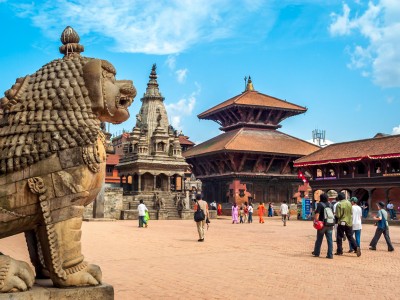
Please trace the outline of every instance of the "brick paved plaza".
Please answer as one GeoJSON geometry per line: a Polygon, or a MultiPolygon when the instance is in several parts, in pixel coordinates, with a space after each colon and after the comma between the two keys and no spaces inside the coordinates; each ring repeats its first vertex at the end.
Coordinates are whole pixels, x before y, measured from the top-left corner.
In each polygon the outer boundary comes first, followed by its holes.
{"type": "MultiPolygon", "coordinates": [[[[213,220],[204,243],[198,243],[195,223],[189,220],[165,221],[150,221],[149,228],[137,228],[137,221],[87,222],[83,223],[83,252],[88,260],[101,266],[104,282],[114,286],[116,299],[285,299],[399,299],[400,269],[400,226],[392,226],[390,230],[395,252],[388,252],[383,237],[380,241],[376,252],[368,250],[368,244],[375,230],[374,225],[364,225],[362,233],[362,256],[358,259],[355,254],[345,254],[332,260],[326,259],[326,243],[324,239],[321,257],[315,258],[311,256],[316,233],[310,222],[291,220],[285,228],[278,217],[266,218],[266,224],[259,224],[256,217],[254,224],[244,224],[232,225],[228,216],[217,220],[213,220]],[[322,280],[325,288],[320,287],[322,280]]],[[[0,240],[0,250],[18,259],[28,260],[26,245],[22,235],[0,240]]],[[[345,241],[345,252],[349,246],[345,241]]]]}

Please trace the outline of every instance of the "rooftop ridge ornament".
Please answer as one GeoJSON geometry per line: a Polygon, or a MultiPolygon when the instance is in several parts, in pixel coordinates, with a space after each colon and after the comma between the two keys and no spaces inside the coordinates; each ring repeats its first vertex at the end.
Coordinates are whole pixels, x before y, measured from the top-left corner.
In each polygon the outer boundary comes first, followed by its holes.
{"type": "Polygon", "coordinates": [[[251,76],[249,75],[246,86],[246,90],[244,91],[254,91],[254,87],[251,79],[251,76]]]}
{"type": "Polygon", "coordinates": [[[79,44],[80,38],[78,34],[72,27],[68,26],[67,26],[62,33],[60,39],[63,45],[59,48],[60,53],[64,54],[64,57],[67,57],[76,55],[80,55],[81,52],[84,52],[84,48],[83,46],[79,44]]]}

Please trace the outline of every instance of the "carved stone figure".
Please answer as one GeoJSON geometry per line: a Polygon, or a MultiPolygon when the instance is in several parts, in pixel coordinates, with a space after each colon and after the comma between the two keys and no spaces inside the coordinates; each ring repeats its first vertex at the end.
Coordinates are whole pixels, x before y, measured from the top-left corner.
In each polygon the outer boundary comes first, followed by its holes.
{"type": "Polygon", "coordinates": [[[154,195],[154,207],[156,210],[165,209],[165,200],[161,197],[160,197],[158,192],[155,192],[154,195]]]}
{"type": "MultiPolygon", "coordinates": [[[[101,271],[99,267],[85,262],[81,250],[81,225],[84,206],[92,202],[100,190],[104,179],[106,155],[104,145],[104,136],[100,127],[100,122],[120,123],[129,118],[128,108],[136,95],[136,91],[131,81],[115,79],[116,72],[112,64],[104,60],[87,58],[80,55],[84,48],[79,43],[79,36],[72,28],[67,27],[62,34],[60,51],[64,56],[45,65],[33,74],[17,80],[1,100],[0,113],[0,238],[6,237],[24,232],[31,260],[36,272],[36,277],[50,277],[56,287],[95,285],[101,283],[101,271]]],[[[0,253],[0,292],[21,291],[31,287],[34,281],[34,274],[27,263],[18,261],[0,253]]]]}
{"type": "Polygon", "coordinates": [[[181,194],[177,194],[176,197],[176,205],[178,209],[178,210],[182,210],[187,209],[187,208],[186,204],[185,199],[181,194]]]}

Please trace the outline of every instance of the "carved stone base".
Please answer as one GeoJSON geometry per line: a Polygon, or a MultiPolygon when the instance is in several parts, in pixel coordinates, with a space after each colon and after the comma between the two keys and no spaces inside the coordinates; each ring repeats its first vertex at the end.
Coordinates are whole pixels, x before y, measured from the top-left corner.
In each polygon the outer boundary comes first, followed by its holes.
{"type": "Polygon", "coordinates": [[[10,293],[0,293],[0,300],[33,300],[38,299],[43,300],[74,299],[97,300],[101,299],[104,300],[114,300],[114,291],[111,285],[104,284],[96,286],[85,287],[59,288],[55,288],[50,280],[36,280],[36,282],[32,289],[28,291],[24,292],[10,293]]]}
{"type": "Polygon", "coordinates": [[[216,219],[217,217],[217,210],[209,210],[209,215],[210,219],[216,219]]]}
{"type": "Polygon", "coordinates": [[[182,210],[181,213],[181,219],[187,220],[189,219],[193,219],[193,214],[195,213],[191,210],[187,209],[188,210],[182,210]]]}
{"type": "Polygon", "coordinates": [[[156,219],[160,220],[164,220],[168,219],[168,211],[163,209],[160,209],[158,212],[158,218],[156,219]]]}

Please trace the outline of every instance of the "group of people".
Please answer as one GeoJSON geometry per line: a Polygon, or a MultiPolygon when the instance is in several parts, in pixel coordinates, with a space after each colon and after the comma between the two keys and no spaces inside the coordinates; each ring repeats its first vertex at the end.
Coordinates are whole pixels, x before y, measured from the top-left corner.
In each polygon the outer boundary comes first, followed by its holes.
{"type": "Polygon", "coordinates": [[[232,224],[245,223],[252,223],[253,221],[253,207],[251,203],[244,202],[240,207],[235,203],[233,204],[232,209],[232,224]],[[240,222],[239,220],[240,217],[240,222]]]}
{"type": "MultiPolygon", "coordinates": [[[[358,200],[355,196],[348,200],[343,193],[338,193],[337,200],[334,204],[328,202],[328,197],[325,193],[320,195],[320,201],[317,206],[314,217],[314,227],[317,228],[317,235],[312,255],[319,258],[322,242],[325,235],[328,247],[326,258],[333,259],[333,243],[332,234],[334,230],[335,232],[337,249],[335,255],[343,255],[343,240],[347,239],[349,243],[349,253],[355,252],[359,257],[361,253],[360,243],[362,226],[362,209],[358,204],[358,200]],[[329,219],[333,219],[332,223],[329,219]]],[[[382,201],[377,204],[379,210],[377,215],[373,217],[376,221],[376,231],[374,236],[370,243],[370,250],[376,250],[376,246],[382,234],[383,234],[388,247],[388,251],[395,251],[391,242],[389,234],[388,214],[385,209],[385,205],[382,201]]]]}
{"type": "MultiPolygon", "coordinates": [[[[235,203],[232,206],[231,217],[232,215],[232,224],[245,223],[253,223],[253,217],[252,219],[254,209],[251,203],[245,202],[239,206],[235,203]]],[[[286,220],[289,220],[290,217],[289,208],[284,200],[281,206],[281,210],[282,220],[285,227],[286,225],[286,220]]],[[[266,210],[264,203],[260,202],[257,209],[257,213],[259,218],[259,223],[264,224],[264,217],[266,210]]],[[[273,217],[273,204],[270,202],[268,205],[268,217],[273,217]]]]}

